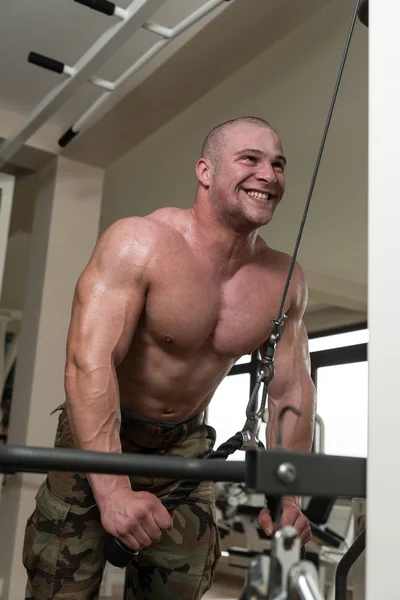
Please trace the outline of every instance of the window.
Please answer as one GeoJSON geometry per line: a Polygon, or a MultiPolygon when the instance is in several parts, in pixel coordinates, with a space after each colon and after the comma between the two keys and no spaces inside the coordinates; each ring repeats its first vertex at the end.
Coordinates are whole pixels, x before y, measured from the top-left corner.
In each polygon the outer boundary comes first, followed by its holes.
{"type": "MultiPolygon", "coordinates": [[[[241,357],[235,364],[228,375],[220,384],[215,393],[207,411],[207,421],[216,431],[217,435],[215,449],[222,443],[226,441],[238,432],[242,430],[246,420],[246,410],[250,397],[250,395],[256,383],[257,353],[251,355],[246,355],[241,357]]],[[[245,453],[242,451],[237,451],[228,458],[228,460],[245,460],[245,453]]],[[[262,442],[265,443],[265,424],[261,424],[259,435],[262,442]]]]}
{"type": "Polygon", "coordinates": [[[310,353],[320,351],[368,343],[369,339],[369,333],[368,329],[359,329],[355,330],[336,334],[313,337],[309,340],[309,347],[310,353]]]}
{"type": "MultiPolygon", "coordinates": [[[[324,425],[323,451],[327,454],[361,457],[367,457],[368,382],[367,346],[369,337],[368,329],[364,326],[346,331],[335,331],[319,335],[311,335],[309,342],[311,359],[312,375],[317,391],[317,412],[324,425]]],[[[246,418],[246,408],[256,381],[257,356],[254,354],[241,357],[217,389],[208,410],[208,422],[217,431],[216,448],[243,428],[246,418]]],[[[235,460],[244,460],[245,452],[237,451],[229,458],[235,460]]],[[[265,443],[265,424],[262,424],[259,434],[260,440],[265,443]]],[[[316,446],[321,440],[320,429],[316,427],[316,446]]]]}
{"type": "MultiPolygon", "coordinates": [[[[243,428],[246,416],[246,408],[249,398],[250,373],[227,376],[217,389],[208,410],[208,423],[216,430],[217,434],[215,449],[243,428]]],[[[240,460],[245,457],[243,451],[237,451],[229,458],[235,460],[240,460]]]]}
{"type": "MultiPolygon", "coordinates": [[[[310,339],[310,349],[313,378],[317,388],[317,413],[323,420],[325,432],[324,438],[324,453],[345,456],[367,457],[368,383],[368,368],[367,355],[368,329],[362,328],[356,330],[325,336],[317,337],[310,339]]],[[[317,440],[320,432],[317,431],[317,440]]]]}

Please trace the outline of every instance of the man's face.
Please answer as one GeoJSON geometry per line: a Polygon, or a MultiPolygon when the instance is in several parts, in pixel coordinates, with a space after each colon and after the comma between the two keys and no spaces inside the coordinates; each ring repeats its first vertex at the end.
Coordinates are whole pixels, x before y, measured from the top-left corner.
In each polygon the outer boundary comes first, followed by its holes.
{"type": "Polygon", "coordinates": [[[276,207],[284,195],[285,187],[285,170],[286,162],[279,137],[275,132],[266,127],[251,123],[244,123],[232,126],[225,131],[221,146],[219,159],[215,167],[211,169],[209,192],[211,201],[217,203],[220,213],[230,217],[239,227],[250,228],[257,228],[270,222],[272,218],[276,207]]]}

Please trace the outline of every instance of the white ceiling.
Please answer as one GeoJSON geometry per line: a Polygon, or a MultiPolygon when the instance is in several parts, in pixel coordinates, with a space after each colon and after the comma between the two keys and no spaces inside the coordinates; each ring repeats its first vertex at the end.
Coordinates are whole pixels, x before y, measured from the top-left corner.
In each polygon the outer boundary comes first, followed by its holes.
{"type": "MultiPolygon", "coordinates": [[[[61,76],[28,63],[27,58],[30,51],[34,51],[73,66],[81,57],[104,32],[118,21],[113,17],[108,17],[70,0],[3,0],[1,9],[0,30],[0,49],[2,57],[8,57],[8,61],[2,59],[0,67],[1,82],[0,93],[0,107],[24,114],[28,114],[61,79],[61,76]]],[[[142,29],[129,40],[95,75],[114,81],[138,58],[145,52],[160,38],[154,34],[142,29]]],[[[173,27],[200,7],[205,4],[207,0],[166,0],[161,9],[155,13],[151,20],[167,27],[173,27]]],[[[52,121],[62,127],[68,127],[99,96],[100,90],[88,83],[75,97],[53,117],[52,121]]],[[[118,0],[117,5],[124,9],[130,4],[130,0],[118,0]]],[[[229,4],[224,5],[215,11],[214,16],[229,4]]],[[[207,17],[200,26],[207,22],[207,17]]]]}
{"type": "MultiPolygon", "coordinates": [[[[168,54],[135,78],[126,94],[93,128],[78,137],[64,153],[73,158],[106,167],[194,102],[218,83],[229,76],[330,3],[330,0],[230,0],[179,40],[168,45],[168,54]]],[[[114,20],[69,0],[2,0],[0,27],[0,51],[3,59],[0,63],[0,108],[27,115],[60,80],[60,76],[28,64],[27,57],[30,51],[35,51],[73,66],[114,20]]],[[[95,74],[113,81],[159,38],[148,32],[141,30],[95,74]]],[[[50,120],[63,130],[71,126],[99,95],[100,91],[88,83],[50,120]]],[[[207,0],[166,0],[164,6],[150,19],[171,28],[204,4],[207,0]]],[[[322,299],[310,298],[307,314],[323,313],[330,306],[322,299]]],[[[119,0],[118,6],[125,8],[130,4],[130,0],[119,0]]],[[[337,319],[344,321],[343,313],[337,319]]]]}
{"type": "MultiPolygon", "coordinates": [[[[84,160],[90,155],[92,163],[105,167],[193,102],[219,82],[247,63],[316,12],[328,4],[330,0],[229,0],[172,42],[146,67],[133,77],[123,94],[113,94],[114,102],[107,115],[86,133],[79,136],[68,149],[67,155],[78,160],[84,160]],[[125,139],[108,146],[98,140],[110,139],[109,130],[114,133],[116,121],[124,124],[125,139]]],[[[27,63],[29,51],[34,51],[73,66],[115,20],[70,0],[2,0],[0,26],[0,56],[9,58],[0,62],[0,108],[27,116],[61,80],[61,76],[27,63]]],[[[114,81],[160,37],[141,29],[94,75],[114,81]]],[[[49,121],[59,126],[61,133],[73,125],[100,95],[102,91],[88,83],[75,94],[49,121]]],[[[164,5],[150,20],[172,28],[204,4],[207,0],[165,0],[164,5]]],[[[130,0],[120,0],[117,5],[124,9],[130,4],[130,0]]]]}

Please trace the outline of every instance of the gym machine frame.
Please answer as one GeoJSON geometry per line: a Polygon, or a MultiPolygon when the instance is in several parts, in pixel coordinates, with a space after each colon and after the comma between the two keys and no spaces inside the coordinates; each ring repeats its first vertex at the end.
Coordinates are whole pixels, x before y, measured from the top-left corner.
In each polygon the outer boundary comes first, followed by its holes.
{"type": "MultiPolygon", "coordinates": [[[[50,470],[132,475],[163,476],[194,481],[204,481],[244,483],[248,491],[276,497],[291,495],[321,497],[366,498],[366,459],[295,452],[282,449],[248,450],[244,461],[209,460],[132,454],[126,455],[65,449],[47,448],[9,445],[0,448],[0,473],[8,475],[20,472],[46,473],[50,470]]],[[[239,600],[321,600],[318,584],[316,569],[307,561],[300,560],[300,540],[293,527],[283,527],[274,535],[270,556],[262,554],[253,560],[249,568],[246,586],[239,600]]],[[[345,600],[348,572],[365,548],[366,535],[364,530],[339,563],[336,575],[336,600],[345,600]]]]}

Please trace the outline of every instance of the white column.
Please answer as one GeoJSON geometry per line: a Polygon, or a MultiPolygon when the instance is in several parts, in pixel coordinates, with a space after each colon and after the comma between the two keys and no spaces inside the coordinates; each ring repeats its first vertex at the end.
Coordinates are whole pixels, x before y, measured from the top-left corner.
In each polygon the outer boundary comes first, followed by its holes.
{"type": "Polygon", "coordinates": [[[6,252],[9,229],[9,224],[10,224],[14,190],[15,182],[15,177],[1,173],[0,174],[0,297],[1,294],[4,270],[6,252]]]}
{"type": "MultiPolygon", "coordinates": [[[[36,202],[31,249],[31,260],[22,320],[20,344],[13,397],[9,435],[9,443],[37,446],[53,446],[57,416],[50,416],[50,412],[64,401],[63,377],[66,339],[70,316],[73,292],[77,279],[89,258],[97,239],[103,187],[104,171],[63,158],[57,158],[39,174],[39,189],[36,202]]],[[[0,516],[0,579],[4,580],[2,599],[24,598],[26,575],[21,558],[26,520],[33,510],[35,494],[45,475],[17,475],[10,477],[1,495],[0,516]]]]}
{"type": "Polygon", "coordinates": [[[399,439],[400,415],[399,360],[400,322],[399,316],[400,296],[400,197],[399,186],[400,164],[400,66],[400,2],[396,0],[369,0],[369,252],[369,325],[370,331],[369,354],[369,433],[367,502],[367,560],[366,569],[367,589],[366,600],[397,600],[400,596],[398,531],[400,492],[400,452],[399,439]]]}

